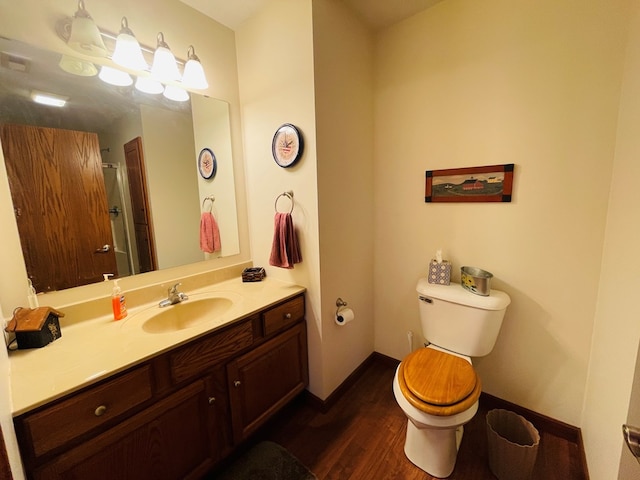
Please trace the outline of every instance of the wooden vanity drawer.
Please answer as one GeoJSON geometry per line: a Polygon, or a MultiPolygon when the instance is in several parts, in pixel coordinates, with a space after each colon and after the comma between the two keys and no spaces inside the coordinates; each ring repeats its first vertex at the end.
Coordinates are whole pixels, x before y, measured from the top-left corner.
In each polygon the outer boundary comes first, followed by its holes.
{"type": "Polygon", "coordinates": [[[301,295],[290,300],[263,313],[263,323],[265,337],[302,319],[305,313],[304,296],[301,295]]]}
{"type": "Polygon", "coordinates": [[[26,434],[30,437],[34,455],[38,457],[95,428],[100,426],[148,400],[152,397],[150,367],[145,365],[105,383],[96,386],[38,412],[24,416],[22,422],[26,434]]]}
{"type": "Polygon", "coordinates": [[[201,340],[198,340],[170,355],[171,376],[174,382],[180,382],[198,374],[227,359],[239,351],[252,345],[253,341],[253,329],[251,320],[246,320],[241,323],[226,330],[214,334],[201,340]]]}

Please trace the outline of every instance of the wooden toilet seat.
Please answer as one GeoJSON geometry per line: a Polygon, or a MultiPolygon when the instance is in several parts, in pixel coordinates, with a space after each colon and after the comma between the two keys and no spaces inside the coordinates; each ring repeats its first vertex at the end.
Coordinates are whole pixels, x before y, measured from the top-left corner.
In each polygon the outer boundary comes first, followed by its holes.
{"type": "Polygon", "coordinates": [[[464,359],[455,355],[446,353],[430,348],[421,348],[408,355],[400,364],[398,372],[398,380],[401,391],[405,398],[416,408],[430,415],[445,416],[455,415],[468,409],[478,400],[481,392],[481,383],[472,365],[464,359]]]}

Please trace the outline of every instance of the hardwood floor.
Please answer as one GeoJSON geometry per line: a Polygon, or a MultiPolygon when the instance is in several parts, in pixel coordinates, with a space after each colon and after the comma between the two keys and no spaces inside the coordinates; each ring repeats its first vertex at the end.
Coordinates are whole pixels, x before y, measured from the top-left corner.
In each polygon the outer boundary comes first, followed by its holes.
{"type": "MultiPolygon", "coordinates": [[[[319,480],[376,479],[428,480],[434,478],[414,466],[405,456],[403,451],[407,419],[393,398],[392,383],[395,365],[380,359],[373,359],[355,382],[326,413],[320,412],[303,400],[291,404],[253,438],[253,442],[269,439],[285,447],[317,475],[319,480]]],[[[541,431],[541,440],[532,480],[581,480],[585,478],[577,445],[559,436],[541,431]]],[[[481,400],[480,409],[472,421],[466,425],[463,440],[458,454],[456,467],[449,479],[482,480],[495,480],[488,466],[485,418],[488,409],[481,400]]]]}

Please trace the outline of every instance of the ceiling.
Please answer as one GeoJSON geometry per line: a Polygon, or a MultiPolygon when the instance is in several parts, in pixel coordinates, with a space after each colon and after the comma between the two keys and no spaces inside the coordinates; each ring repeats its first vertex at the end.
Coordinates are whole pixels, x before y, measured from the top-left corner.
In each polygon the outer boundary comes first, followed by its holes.
{"type": "MultiPolygon", "coordinates": [[[[386,27],[411,16],[444,0],[339,0],[351,8],[370,28],[377,30],[386,27]]],[[[234,30],[246,20],[263,7],[270,0],[236,0],[232,2],[228,0],[179,0],[182,2],[234,30]]]]}

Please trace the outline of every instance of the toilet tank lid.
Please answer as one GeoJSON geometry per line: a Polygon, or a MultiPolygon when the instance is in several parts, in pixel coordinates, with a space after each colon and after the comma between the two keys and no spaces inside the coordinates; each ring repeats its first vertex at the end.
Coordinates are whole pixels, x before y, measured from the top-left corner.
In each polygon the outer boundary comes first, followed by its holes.
{"type": "Polygon", "coordinates": [[[419,294],[427,297],[434,298],[449,302],[487,310],[503,310],[510,304],[511,300],[509,296],[504,292],[497,290],[491,289],[489,296],[483,296],[472,293],[465,289],[459,283],[454,283],[447,285],[430,284],[426,278],[420,278],[417,285],[416,289],[419,294]]]}

